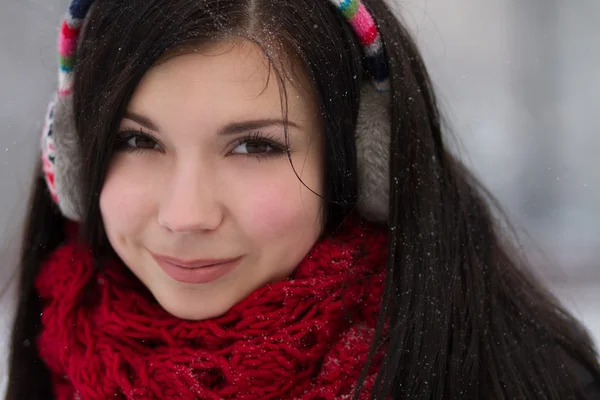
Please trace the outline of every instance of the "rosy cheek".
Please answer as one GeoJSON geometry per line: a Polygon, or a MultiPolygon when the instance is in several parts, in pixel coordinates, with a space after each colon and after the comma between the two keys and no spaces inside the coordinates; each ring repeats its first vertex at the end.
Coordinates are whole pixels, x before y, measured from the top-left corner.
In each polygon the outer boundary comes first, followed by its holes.
{"type": "Polygon", "coordinates": [[[106,229],[114,232],[106,232],[110,235],[115,233],[124,234],[137,230],[141,225],[145,224],[150,216],[153,202],[151,194],[152,194],[152,182],[135,170],[118,164],[110,168],[104,183],[100,197],[100,206],[103,219],[106,229]]]}
{"type": "Polygon", "coordinates": [[[260,180],[255,180],[252,186],[244,185],[239,189],[242,193],[235,197],[244,199],[243,206],[238,209],[240,213],[236,218],[243,221],[249,237],[276,240],[289,236],[295,231],[301,231],[309,225],[315,222],[321,200],[299,184],[297,177],[286,174],[279,176],[272,176],[268,179],[260,180]]]}

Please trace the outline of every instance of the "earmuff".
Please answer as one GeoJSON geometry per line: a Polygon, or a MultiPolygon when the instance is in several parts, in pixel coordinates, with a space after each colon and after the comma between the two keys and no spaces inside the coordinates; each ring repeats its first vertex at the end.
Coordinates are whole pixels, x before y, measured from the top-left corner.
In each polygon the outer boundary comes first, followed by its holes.
{"type": "MultiPolygon", "coordinates": [[[[389,155],[391,128],[390,117],[389,73],[382,40],[372,16],[359,0],[328,0],[338,9],[352,27],[363,46],[364,66],[372,81],[362,86],[358,120],[355,133],[357,156],[358,178],[358,194],[357,207],[362,216],[375,222],[386,222],[388,218],[389,200],[389,155]]],[[[41,153],[44,176],[50,193],[65,218],[74,221],[81,221],[82,199],[78,189],[79,175],[83,161],[75,125],[72,94],[73,82],[73,70],[76,62],[78,42],[84,21],[89,12],[94,0],[72,0],[60,30],[58,43],[59,57],[59,85],[57,93],[49,105],[42,134],[41,153]]]]}

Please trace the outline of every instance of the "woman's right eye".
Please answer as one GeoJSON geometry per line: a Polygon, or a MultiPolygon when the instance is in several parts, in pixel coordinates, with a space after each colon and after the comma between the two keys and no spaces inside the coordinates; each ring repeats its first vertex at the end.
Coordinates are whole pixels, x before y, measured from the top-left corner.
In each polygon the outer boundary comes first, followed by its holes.
{"type": "Polygon", "coordinates": [[[151,135],[147,133],[138,131],[136,132],[128,131],[130,132],[121,132],[117,140],[117,146],[116,146],[118,150],[135,151],[160,150],[160,146],[155,138],[151,135]]]}

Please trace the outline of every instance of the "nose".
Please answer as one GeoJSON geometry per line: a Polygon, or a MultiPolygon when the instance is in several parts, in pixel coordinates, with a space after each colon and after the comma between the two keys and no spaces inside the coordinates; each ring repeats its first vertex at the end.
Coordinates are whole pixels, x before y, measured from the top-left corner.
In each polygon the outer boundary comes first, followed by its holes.
{"type": "Polygon", "coordinates": [[[159,225],[173,232],[209,231],[217,229],[222,223],[224,215],[224,205],[220,202],[215,185],[214,174],[199,171],[197,167],[178,168],[171,178],[170,182],[166,182],[164,195],[159,207],[158,216],[159,225]]]}

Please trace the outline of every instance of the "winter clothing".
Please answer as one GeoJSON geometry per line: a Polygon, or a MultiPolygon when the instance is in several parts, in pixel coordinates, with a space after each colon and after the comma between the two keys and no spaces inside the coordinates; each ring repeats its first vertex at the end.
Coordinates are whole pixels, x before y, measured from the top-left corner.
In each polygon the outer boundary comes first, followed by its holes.
{"type": "MultiPolygon", "coordinates": [[[[43,302],[42,330],[37,344],[41,357],[51,371],[56,400],[145,399],[340,399],[351,394],[365,362],[374,334],[382,293],[385,270],[387,240],[383,230],[351,216],[337,234],[319,240],[288,280],[267,285],[256,290],[221,317],[202,321],[183,321],[167,313],[122,263],[112,262],[103,267],[104,274],[95,268],[88,250],[71,239],[57,249],[43,265],[35,283],[43,302]]],[[[381,351],[375,358],[360,398],[367,399],[382,357],[381,351]]]]}

